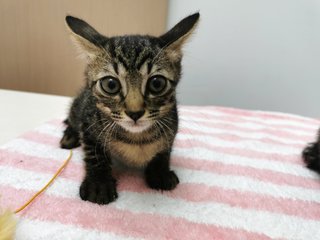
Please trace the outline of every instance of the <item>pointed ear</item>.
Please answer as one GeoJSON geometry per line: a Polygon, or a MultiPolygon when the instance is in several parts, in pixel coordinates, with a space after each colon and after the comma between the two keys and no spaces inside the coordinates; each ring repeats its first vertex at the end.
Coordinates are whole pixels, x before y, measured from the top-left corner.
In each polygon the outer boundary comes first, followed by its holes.
{"type": "Polygon", "coordinates": [[[101,50],[101,47],[103,43],[108,39],[99,33],[92,27],[89,24],[82,20],[71,16],[67,16],[66,19],[66,23],[71,33],[71,37],[77,47],[79,48],[81,55],[85,56],[85,58],[93,59],[101,50]]]}
{"type": "Polygon", "coordinates": [[[200,15],[199,13],[195,13],[183,19],[170,30],[166,33],[160,36],[159,38],[161,43],[161,47],[166,48],[167,51],[171,51],[181,55],[181,49],[183,45],[188,39],[195,29],[197,25],[200,15]]]}

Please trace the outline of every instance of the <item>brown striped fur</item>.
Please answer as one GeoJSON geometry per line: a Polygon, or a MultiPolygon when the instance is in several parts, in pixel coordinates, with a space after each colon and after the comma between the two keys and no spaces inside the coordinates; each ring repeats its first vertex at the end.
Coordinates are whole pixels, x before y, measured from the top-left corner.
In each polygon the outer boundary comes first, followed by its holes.
{"type": "Polygon", "coordinates": [[[145,176],[148,186],[155,189],[168,190],[175,188],[179,181],[175,173],[170,170],[170,153],[178,127],[178,115],[176,103],[176,87],[180,79],[181,73],[182,46],[193,31],[200,15],[196,13],[184,19],[166,33],[159,37],[134,35],[111,37],[103,36],[83,20],[68,16],[66,20],[73,40],[78,47],[82,56],[88,61],[85,73],[86,83],[80,93],[74,100],[68,117],[65,122],[67,127],[61,140],[61,148],[73,148],[81,144],[85,153],[86,175],[80,189],[80,195],[82,199],[101,204],[109,203],[117,198],[116,181],[112,175],[112,162],[118,160],[130,166],[145,168],[145,176]]]}

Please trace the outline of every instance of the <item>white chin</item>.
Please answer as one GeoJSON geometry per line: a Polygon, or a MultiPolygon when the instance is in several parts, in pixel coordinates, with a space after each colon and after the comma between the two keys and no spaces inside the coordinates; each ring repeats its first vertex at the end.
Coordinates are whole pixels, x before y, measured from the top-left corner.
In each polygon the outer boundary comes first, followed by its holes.
{"type": "Polygon", "coordinates": [[[133,133],[140,133],[146,130],[150,127],[150,123],[146,122],[140,122],[134,123],[133,121],[131,122],[119,122],[119,125],[122,127],[126,130],[133,133]]]}

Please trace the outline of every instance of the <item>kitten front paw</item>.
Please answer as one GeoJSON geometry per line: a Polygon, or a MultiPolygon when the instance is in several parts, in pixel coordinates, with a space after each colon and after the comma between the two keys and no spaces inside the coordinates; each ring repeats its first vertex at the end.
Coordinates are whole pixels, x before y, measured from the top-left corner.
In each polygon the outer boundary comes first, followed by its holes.
{"type": "Polygon", "coordinates": [[[73,130],[69,125],[64,132],[62,139],[60,141],[60,147],[64,149],[72,149],[77,147],[80,146],[79,134],[73,130]]]}
{"type": "Polygon", "coordinates": [[[320,173],[320,154],[318,146],[318,143],[311,143],[313,144],[309,144],[304,150],[302,154],[305,164],[306,162],[307,167],[320,173]]]}
{"type": "Polygon", "coordinates": [[[64,135],[62,139],[60,141],[60,147],[64,149],[72,149],[77,147],[81,145],[80,144],[79,139],[73,136],[64,135]]]}
{"type": "Polygon", "coordinates": [[[95,182],[87,178],[82,182],[82,183],[80,187],[80,196],[82,200],[89,201],[94,203],[103,204],[107,204],[114,201],[118,196],[116,188],[116,183],[115,179],[111,179],[104,182],[95,182]]]}
{"type": "Polygon", "coordinates": [[[175,188],[179,182],[179,180],[177,176],[174,171],[169,171],[159,174],[160,173],[155,174],[150,172],[146,172],[146,181],[149,187],[153,189],[160,190],[171,190],[175,188]]]}

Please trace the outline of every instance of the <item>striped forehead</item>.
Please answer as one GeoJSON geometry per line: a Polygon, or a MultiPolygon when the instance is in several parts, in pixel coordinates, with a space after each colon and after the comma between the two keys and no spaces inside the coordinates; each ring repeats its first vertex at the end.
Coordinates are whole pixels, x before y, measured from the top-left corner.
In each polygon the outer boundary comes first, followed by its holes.
{"type": "Polygon", "coordinates": [[[109,44],[109,51],[113,59],[113,64],[112,64],[114,72],[116,72],[120,79],[120,81],[126,91],[124,93],[125,96],[130,89],[141,89],[141,93],[144,94],[145,86],[145,79],[150,73],[152,69],[152,61],[159,49],[157,46],[153,46],[148,39],[144,39],[140,37],[130,36],[114,38],[109,44]]]}
{"type": "Polygon", "coordinates": [[[128,71],[140,70],[141,66],[147,61],[151,61],[159,50],[159,47],[151,44],[149,40],[144,38],[133,36],[127,36],[125,37],[119,37],[114,39],[110,42],[108,47],[113,59],[117,60],[120,64],[124,66],[124,68],[128,71]]]}

